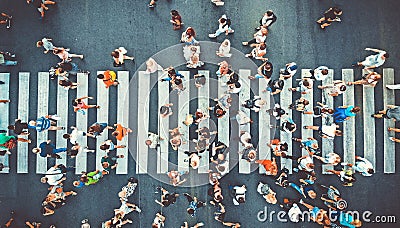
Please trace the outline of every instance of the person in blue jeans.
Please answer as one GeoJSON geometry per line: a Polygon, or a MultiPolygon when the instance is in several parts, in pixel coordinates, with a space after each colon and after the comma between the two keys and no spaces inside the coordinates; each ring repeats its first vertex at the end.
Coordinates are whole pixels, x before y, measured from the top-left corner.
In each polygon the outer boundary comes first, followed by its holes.
{"type": "Polygon", "coordinates": [[[69,149],[65,148],[55,148],[57,147],[53,144],[51,144],[51,140],[47,140],[47,141],[41,143],[38,148],[33,148],[32,151],[33,153],[38,154],[42,157],[51,157],[59,159],[62,157],[57,153],[65,152],[69,149]]]}
{"type": "Polygon", "coordinates": [[[12,54],[8,52],[4,52],[0,51],[0,65],[5,66],[13,66],[17,65],[18,62],[17,62],[15,58],[15,54],[12,54]]]}

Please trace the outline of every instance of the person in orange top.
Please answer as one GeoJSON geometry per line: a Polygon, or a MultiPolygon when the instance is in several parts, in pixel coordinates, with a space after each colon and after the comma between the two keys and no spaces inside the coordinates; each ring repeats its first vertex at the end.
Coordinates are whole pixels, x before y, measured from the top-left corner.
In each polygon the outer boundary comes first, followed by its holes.
{"type": "Polygon", "coordinates": [[[104,84],[105,84],[106,88],[109,88],[111,86],[117,86],[119,83],[116,78],[117,77],[115,72],[113,71],[107,70],[102,74],[98,74],[97,77],[98,79],[102,79],[104,84]]]}
{"type": "Polygon", "coordinates": [[[263,165],[266,171],[266,175],[270,175],[274,176],[277,175],[278,171],[277,163],[275,158],[272,158],[272,162],[271,160],[257,160],[254,162],[263,165]]]}
{"type": "Polygon", "coordinates": [[[117,137],[115,138],[119,141],[122,141],[123,137],[125,137],[127,134],[132,132],[133,131],[129,128],[126,128],[124,127],[120,124],[115,124],[114,126],[116,127],[114,133],[113,131],[112,136],[117,137]]]}

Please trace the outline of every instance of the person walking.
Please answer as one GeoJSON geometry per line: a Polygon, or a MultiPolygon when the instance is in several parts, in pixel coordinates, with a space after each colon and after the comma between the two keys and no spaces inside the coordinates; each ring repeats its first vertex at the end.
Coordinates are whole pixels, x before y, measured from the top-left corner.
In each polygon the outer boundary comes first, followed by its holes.
{"type": "Polygon", "coordinates": [[[387,109],[386,110],[382,110],[375,114],[372,114],[371,117],[379,119],[382,118],[390,119],[394,121],[396,121],[400,120],[400,106],[391,105],[387,105],[387,109]]]}
{"type": "Polygon", "coordinates": [[[114,124],[115,130],[112,134],[112,136],[117,137],[115,138],[119,141],[123,141],[121,140],[130,133],[134,132],[129,128],[124,127],[120,124],[114,124]]]}
{"type": "Polygon", "coordinates": [[[326,81],[324,80],[328,77],[329,69],[329,68],[325,66],[320,66],[314,69],[315,70],[310,70],[311,76],[310,78],[319,81],[326,81]]]}
{"type": "Polygon", "coordinates": [[[195,217],[196,215],[197,209],[201,208],[202,207],[206,206],[206,203],[198,200],[197,197],[193,197],[187,193],[182,194],[185,196],[189,204],[187,210],[187,212],[190,216],[195,217]]]}
{"type": "Polygon", "coordinates": [[[322,90],[327,89],[328,95],[335,97],[344,93],[346,90],[347,89],[346,84],[344,81],[339,80],[335,80],[334,79],[333,84],[327,85],[319,85],[318,88],[322,90]]]}
{"type": "Polygon", "coordinates": [[[340,22],[341,20],[339,16],[341,16],[343,12],[342,11],[340,8],[334,7],[332,7],[330,8],[324,12],[324,16],[319,19],[316,22],[321,25],[320,26],[321,29],[326,29],[324,28],[330,26],[332,22],[340,22]]]}
{"type": "Polygon", "coordinates": [[[268,30],[266,28],[262,28],[253,35],[253,39],[250,40],[246,42],[247,41],[242,42],[242,45],[245,46],[253,44],[258,44],[265,43],[268,34],[268,30]]]}
{"type": "Polygon", "coordinates": [[[211,38],[215,38],[219,36],[220,34],[225,33],[225,35],[227,35],[231,33],[234,33],[234,30],[230,27],[231,25],[231,19],[229,18],[224,14],[218,19],[219,26],[217,31],[213,34],[211,34],[207,35],[211,38]]]}
{"type": "Polygon", "coordinates": [[[181,16],[177,10],[171,10],[170,12],[171,18],[170,22],[171,22],[173,26],[173,30],[180,30],[182,26],[183,25],[181,16]]]}
{"type": "Polygon", "coordinates": [[[267,80],[269,80],[271,78],[273,71],[273,67],[272,63],[267,60],[262,64],[261,64],[257,70],[257,74],[254,76],[249,76],[247,77],[251,80],[257,79],[264,78],[267,80]]]}
{"type": "Polygon", "coordinates": [[[111,56],[113,57],[114,63],[113,61],[114,67],[120,67],[124,64],[124,60],[130,60],[134,61],[134,57],[129,56],[125,55],[127,54],[127,50],[123,47],[120,47],[111,52],[111,56]]]}
{"type": "Polygon", "coordinates": [[[74,112],[80,112],[84,115],[86,114],[84,110],[87,110],[91,108],[95,108],[99,109],[101,107],[97,105],[88,105],[82,100],[87,99],[93,99],[93,97],[85,96],[84,97],[76,98],[72,103],[72,104],[74,108],[74,112]]]}
{"type": "Polygon", "coordinates": [[[351,117],[355,117],[357,113],[359,113],[361,109],[357,106],[339,106],[339,107],[335,109],[335,111],[333,115],[335,123],[340,123],[350,119],[351,117]]]}
{"type": "Polygon", "coordinates": [[[50,140],[46,140],[48,141],[43,142],[38,146],[40,147],[33,148],[32,151],[33,153],[38,154],[42,157],[52,157],[57,159],[61,159],[61,156],[57,154],[60,153],[65,152],[69,149],[65,148],[56,148],[56,146],[50,142],[52,141],[50,140]]]}
{"type": "Polygon", "coordinates": [[[273,11],[271,10],[267,10],[264,14],[262,18],[261,18],[259,22],[260,22],[260,26],[255,29],[257,30],[261,30],[259,29],[264,28],[268,29],[272,24],[276,22],[277,18],[273,11]]]}
{"type": "Polygon", "coordinates": [[[335,136],[342,136],[342,132],[339,130],[336,129],[339,128],[339,125],[333,124],[330,125],[314,126],[303,126],[304,129],[308,129],[318,131],[320,136],[323,138],[331,139],[333,140],[335,136]]]}
{"type": "MultiPolygon", "coordinates": [[[[372,71],[367,74],[362,76],[362,78],[363,79],[352,82],[347,82],[347,85],[368,85],[372,87],[375,87],[376,85],[382,77],[381,75],[376,72],[372,71]]],[[[387,88],[391,88],[391,86],[390,85],[386,85],[387,88]]]]}
{"type": "Polygon", "coordinates": [[[354,171],[363,175],[364,176],[371,176],[375,173],[374,168],[371,162],[366,159],[359,156],[355,156],[355,165],[350,164],[346,163],[342,163],[342,165],[351,167],[354,171]]]}
{"type": "Polygon", "coordinates": [[[100,74],[97,75],[97,78],[101,80],[102,80],[105,85],[106,88],[109,88],[111,86],[118,86],[119,84],[118,79],[117,81],[117,76],[115,72],[110,70],[106,70],[104,73],[100,74]]]}
{"type": "Polygon", "coordinates": [[[388,57],[389,59],[389,55],[386,51],[372,48],[368,48],[364,49],[367,51],[371,51],[376,53],[378,54],[367,56],[364,61],[358,62],[351,65],[354,66],[363,66],[366,70],[370,69],[374,69],[379,67],[383,65],[385,62],[388,57]]]}
{"type": "Polygon", "coordinates": [[[44,52],[46,55],[49,51],[53,51],[55,47],[51,41],[53,40],[49,38],[42,38],[41,40],[37,41],[36,45],[38,48],[42,47],[46,50],[44,52]]]}
{"type": "Polygon", "coordinates": [[[88,137],[96,138],[96,137],[101,135],[101,134],[105,129],[109,130],[113,130],[114,128],[110,126],[109,127],[107,123],[101,123],[95,122],[97,123],[92,124],[88,129],[87,133],[86,133],[88,137]]]}
{"type": "Polygon", "coordinates": [[[46,130],[53,131],[59,130],[63,130],[66,128],[64,127],[60,127],[56,126],[58,120],[60,120],[60,117],[56,115],[48,115],[38,118],[37,120],[33,120],[29,121],[28,128],[35,128],[38,132],[42,132],[46,130]]]}
{"type": "Polygon", "coordinates": [[[70,58],[78,58],[83,59],[84,57],[84,56],[79,54],[75,54],[69,53],[70,49],[66,49],[62,47],[54,47],[53,50],[53,54],[58,56],[62,61],[63,62],[69,62],[73,60],[70,58]]]}
{"type": "Polygon", "coordinates": [[[108,152],[113,150],[115,149],[124,148],[127,146],[123,145],[116,145],[111,141],[113,140],[107,140],[100,145],[100,149],[106,151],[108,154],[108,152]]]}

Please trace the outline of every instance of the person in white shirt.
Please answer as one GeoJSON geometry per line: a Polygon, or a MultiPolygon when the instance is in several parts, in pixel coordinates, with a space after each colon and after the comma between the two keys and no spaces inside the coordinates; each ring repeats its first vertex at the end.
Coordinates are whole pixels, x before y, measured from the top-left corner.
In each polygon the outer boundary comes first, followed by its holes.
{"type": "Polygon", "coordinates": [[[262,28],[260,31],[256,32],[253,36],[254,38],[251,40],[246,42],[242,42],[242,45],[246,46],[252,44],[258,44],[265,43],[268,34],[268,30],[266,28],[262,28]]]}
{"type": "Polygon", "coordinates": [[[326,153],[325,157],[317,156],[318,155],[313,155],[313,157],[321,161],[326,164],[329,164],[334,166],[338,165],[341,161],[341,159],[339,155],[333,152],[331,152],[327,154],[326,153]]]}
{"type": "Polygon", "coordinates": [[[238,205],[242,203],[245,203],[245,194],[247,190],[246,186],[244,185],[240,186],[234,186],[233,189],[235,196],[233,199],[233,201],[234,205],[238,205]]]}
{"type": "Polygon", "coordinates": [[[211,38],[215,38],[221,34],[224,33],[227,35],[230,33],[234,33],[234,30],[230,27],[231,25],[231,21],[225,14],[221,16],[222,17],[218,19],[219,25],[219,27],[214,34],[209,34],[210,39],[211,38]]]}
{"type": "Polygon", "coordinates": [[[354,165],[346,163],[342,163],[343,166],[347,165],[348,166],[352,167],[353,170],[363,175],[364,176],[372,176],[374,173],[374,168],[371,162],[366,159],[359,156],[355,156],[356,161],[354,165]]]}
{"type": "Polygon", "coordinates": [[[331,125],[313,126],[303,126],[304,129],[309,129],[319,131],[320,136],[323,138],[331,139],[333,140],[335,136],[342,136],[342,132],[339,130],[336,129],[339,128],[339,125],[333,124],[331,125]]]}
{"type": "Polygon", "coordinates": [[[313,70],[310,70],[311,76],[312,74],[311,79],[314,79],[320,81],[324,81],[328,76],[329,71],[328,70],[329,68],[325,66],[320,66],[313,70]]]}
{"type": "Polygon", "coordinates": [[[59,168],[59,164],[57,164],[46,171],[45,176],[41,178],[41,182],[43,183],[47,183],[51,186],[53,186],[61,184],[66,179],[63,174],[61,169],[59,168]]]}
{"type": "Polygon", "coordinates": [[[351,65],[354,66],[363,66],[365,70],[366,69],[373,69],[382,66],[385,62],[386,59],[389,58],[389,54],[385,51],[377,49],[369,48],[364,49],[367,51],[372,51],[378,53],[374,55],[367,56],[364,61],[360,62],[356,62],[358,63],[351,65]]]}
{"type": "Polygon", "coordinates": [[[220,57],[226,57],[228,58],[232,56],[231,52],[230,54],[231,45],[230,41],[227,39],[225,39],[221,44],[218,51],[216,51],[216,55],[220,57]]]}
{"type": "Polygon", "coordinates": [[[64,134],[63,137],[65,139],[69,139],[72,144],[74,145],[78,144],[77,142],[78,138],[83,137],[81,136],[85,136],[87,135],[86,132],[82,131],[79,131],[76,127],[72,126],[71,125],[71,129],[73,129],[73,131],[69,134],[64,134]]]}
{"type": "Polygon", "coordinates": [[[243,147],[248,148],[253,147],[253,144],[251,142],[251,136],[249,132],[245,131],[241,131],[240,134],[240,141],[243,146],[243,147]]]}
{"type": "Polygon", "coordinates": [[[145,142],[145,143],[148,147],[153,149],[157,148],[158,145],[159,147],[159,142],[164,139],[160,137],[156,134],[151,132],[148,132],[148,137],[146,141],[145,142]]]}

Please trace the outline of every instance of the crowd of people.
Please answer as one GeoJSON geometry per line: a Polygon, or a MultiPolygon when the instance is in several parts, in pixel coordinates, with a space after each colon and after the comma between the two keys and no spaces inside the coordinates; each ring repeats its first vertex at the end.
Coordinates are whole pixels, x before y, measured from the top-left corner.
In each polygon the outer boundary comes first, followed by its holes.
{"type": "MultiPolygon", "coordinates": [[[[275,185],[261,182],[254,188],[268,204],[277,205],[288,214],[290,221],[295,223],[300,222],[303,211],[311,211],[311,220],[325,227],[361,227],[361,221],[346,213],[348,205],[336,186],[320,184],[315,170],[315,166],[326,164],[332,167],[323,171],[337,175],[344,186],[350,187],[355,184],[358,174],[369,176],[374,174],[374,166],[366,159],[356,155],[354,164],[344,163],[339,155],[333,151],[323,156],[320,147],[321,140],[313,138],[292,138],[294,144],[306,151],[306,155],[298,157],[294,156],[286,141],[276,138],[271,140],[268,146],[274,156],[270,159],[258,159],[257,149],[253,142],[251,132],[241,130],[239,140],[244,149],[238,153],[240,158],[250,163],[258,164],[264,168],[266,175],[272,178],[275,185]],[[277,159],[289,159],[296,163],[293,176],[285,166],[279,167],[277,159]],[[299,196],[294,199],[285,198],[285,192],[292,188],[299,196]],[[332,220],[327,211],[337,214],[338,220],[332,220]],[[316,207],[317,200],[321,200],[325,208],[316,207]]],[[[225,59],[218,64],[218,71],[214,73],[226,90],[222,96],[213,99],[214,104],[205,110],[199,109],[193,114],[188,113],[179,126],[170,130],[169,142],[175,151],[188,142],[182,140],[181,125],[196,129],[195,151],[184,151],[187,156],[185,161],[191,169],[199,169],[203,153],[209,153],[210,170],[208,172],[210,186],[208,190],[209,203],[187,193],[170,192],[164,187],[156,188],[162,197],[154,202],[164,209],[175,203],[182,194],[188,203],[186,212],[194,218],[200,208],[210,206],[214,208],[213,218],[226,227],[241,227],[240,222],[225,221],[225,202],[228,197],[222,193],[228,191],[234,205],[238,206],[246,202],[247,185],[243,184],[232,186],[224,190],[221,186],[222,179],[229,172],[227,156],[230,151],[229,145],[214,139],[219,133],[201,125],[202,121],[211,117],[222,118],[231,108],[232,97],[241,93],[243,84],[240,76],[229,63],[231,41],[227,38],[221,44],[215,55],[225,59]]],[[[383,65],[389,55],[386,51],[370,48],[365,49],[376,53],[367,57],[362,61],[354,63],[353,67],[362,67],[367,72],[360,80],[347,82],[335,79],[331,85],[318,85],[329,77],[327,66],[319,66],[310,71],[310,77],[298,78],[298,86],[283,90],[286,81],[294,79],[299,66],[294,62],[289,62],[276,74],[272,63],[267,57],[267,40],[269,29],[278,19],[272,10],[267,10],[261,17],[252,39],[242,42],[242,46],[251,46],[251,51],[244,56],[255,59],[259,66],[256,74],[249,76],[249,80],[266,80],[268,85],[263,92],[273,95],[299,92],[300,96],[311,93],[316,87],[328,95],[334,97],[342,96],[349,86],[358,85],[376,86],[382,77],[375,69],[383,65]]],[[[242,110],[247,109],[254,112],[267,112],[280,123],[276,128],[288,134],[298,131],[297,123],[286,115],[289,109],[321,119],[333,119],[328,125],[325,120],[321,126],[305,125],[304,129],[317,131],[321,139],[330,140],[342,136],[341,123],[355,117],[362,109],[356,105],[329,107],[322,101],[315,106],[303,97],[298,98],[289,107],[284,107],[276,101],[272,109],[267,108],[268,104],[259,94],[245,101],[237,111],[236,120],[240,126],[249,125],[254,121],[242,110]]],[[[104,140],[99,149],[107,153],[101,160],[102,169],[82,173],[78,180],[73,181],[73,186],[77,189],[98,183],[118,166],[118,159],[124,157],[115,151],[126,146],[114,143],[119,142],[127,135],[133,132],[129,127],[118,124],[111,126],[107,123],[95,122],[85,131],[70,125],[70,132],[62,136],[69,142],[66,148],[58,148],[49,140],[42,142],[31,151],[45,158],[61,159],[60,153],[64,153],[72,159],[80,153],[91,153],[96,151],[78,143],[81,137],[97,138],[101,134],[108,135],[108,130],[112,130],[113,139],[104,140]]],[[[7,128],[15,135],[7,135],[6,129],[1,129],[0,138],[1,155],[11,154],[11,150],[20,142],[31,143],[30,130],[38,132],[64,130],[69,126],[59,126],[60,116],[49,114],[27,122],[18,119],[7,128]]],[[[83,59],[84,55],[71,53],[69,48],[54,45],[52,39],[44,37],[35,44],[39,48],[43,47],[45,55],[50,52],[59,57],[60,62],[49,68],[51,79],[59,79],[58,84],[66,89],[75,89],[80,85],[71,78],[78,73],[90,74],[90,72],[82,70],[72,60],[76,58],[83,59]]],[[[63,190],[67,172],[74,172],[75,168],[60,164],[57,163],[47,171],[40,181],[49,185],[49,192],[42,201],[41,212],[44,216],[50,216],[70,198],[79,194],[73,190],[63,190]]],[[[135,204],[128,202],[128,198],[134,193],[139,181],[132,176],[118,194],[121,204],[119,208],[114,210],[114,216],[101,224],[104,228],[119,227],[134,222],[125,216],[134,211],[140,213],[141,209],[135,204]]],[[[200,59],[200,46],[194,27],[187,27],[182,34],[179,42],[183,43],[183,55],[187,63],[186,68],[200,68],[205,64],[200,59]]],[[[184,83],[187,79],[172,66],[164,68],[151,58],[146,61],[146,72],[150,74],[162,70],[166,75],[158,83],[169,83],[171,87],[179,95],[185,90],[184,83]]],[[[97,104],[87,104],[93,97],[86,96],[74,99],[71,105],[78,118],[87,114],[89,108],[102,109],[97,104]]],[[[317,22],[322,30],[334,22],[339,22],[343,11],[335,6],[327,10],[317,22]]],[[[211,40],[223,34],[227,37],[234,32],[229,17],[224,13],[218,20],[218,30],[208,35],[211,40]]],[[[128,60],[134,61],[134,57],[128,56],[128,51],[122,46],[111,52],[114,67],[121,67],[128,60]]],[[[371,114],[373,118],[400,119],[400,108],[391,104],[387,109],[371,114]]],[[[167,174],[173,189],[187,181],[187,173],[171,169],[167,174]]],[[[103,81],[106,88],[119,85],[116,72],[108,69],[96,77],[103,81]]],[[[178,10],[170,10],[172,30],[181,30],[184,24],[178,10]]],[[[43,18],[49,5],[57,4],[52,1],[27,0],[27,4],[33,3],[43,18]]],[[[156,133],[149,132],[145,142],[148,147],[155,149],[163,139],[156,133]]],[[[166,226],[167,216],[161,211],[156,213],[152,227],[159,228],[166,226]]],[[[172,112],[172,102],[159,107],[160,118],[168,118],[172,115],[179,115],[172,112]]],[[[200,90],[206,82],[206,76],[197,73],[194,77],[195,86],[200,90]]],[[[12,17],[4,13],[1,24],[7,24],[12,17]]],[[[27,220],[26,225],[30,227],[40,227],[40,223],[32,223],[27,220]]],[[[222,6],[225,2],[218,0],[211,0],[215,5],[222,6]]],[[[155,8],[157,0],[150,0],[149,7],[155,8]]],[[[88,220],[82,220],[82,227],[90,227],[88,220]]],[[[14,219],[11,217],[4,227],[10,227],[14,219]]],[[[191,227],[205,226],[205,222],[199,222],[191,227]]],[[[399,128],[390,128],[389,131],[400,132],[399,128]]],[[[180,227],[190,227],[187,221],[180,227]]],[[[400,140],[393,137],[391,141],[400,142],[400,140]]],[[[1,100],[3,104],[11,100],[1,100]]],[[[5,166],[0,163],[1,170],[5,166]]]]}

